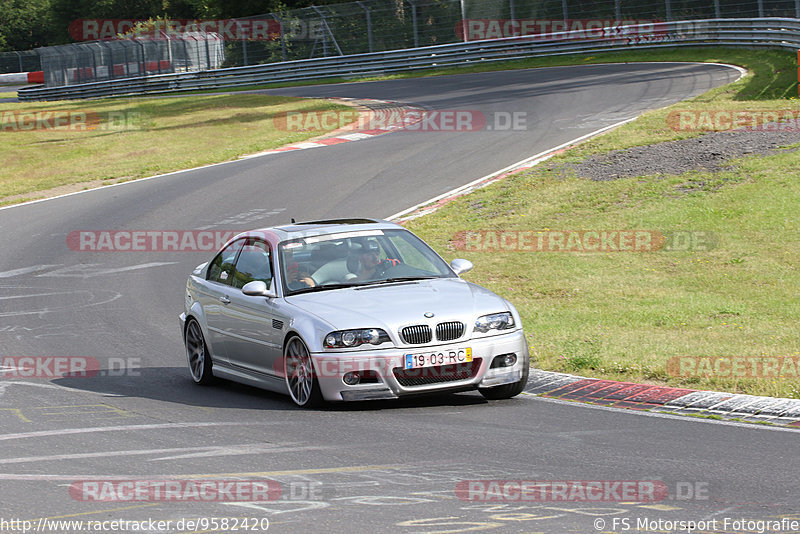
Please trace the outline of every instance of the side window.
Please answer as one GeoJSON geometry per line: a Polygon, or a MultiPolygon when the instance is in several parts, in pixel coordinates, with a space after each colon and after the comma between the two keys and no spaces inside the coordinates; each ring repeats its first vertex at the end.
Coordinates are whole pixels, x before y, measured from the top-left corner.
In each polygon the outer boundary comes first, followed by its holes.
{"type": "Polygon", "coordinates": [[[246,284],[252,281],[263,281],[269,286],[272,278],[271,259],[268,244],[262,241],[254,239],[248,239],[236,262],[232,285],[237,288],[241,288],[246,284]]]}
{"type": "Polygon", "coordinates": [[[207,280],[227,285],[230,285],[233,273],[233,265],[237,255],[245,243],[245,239],[241,239],[232,243],[220,252],[212,261],[208,270],[207,280]]]}

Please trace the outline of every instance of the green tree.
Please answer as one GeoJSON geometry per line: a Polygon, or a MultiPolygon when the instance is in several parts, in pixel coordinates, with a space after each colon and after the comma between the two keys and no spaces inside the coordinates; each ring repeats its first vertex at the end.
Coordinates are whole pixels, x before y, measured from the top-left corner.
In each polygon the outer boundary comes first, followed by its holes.
{"type": "Polygon", "coordinates": [[[48,44],[50,40],[50,29],[48,25],[48,19],[50,0],[0,0],[0,51],[9,50],[25,50],[48,44]]]}

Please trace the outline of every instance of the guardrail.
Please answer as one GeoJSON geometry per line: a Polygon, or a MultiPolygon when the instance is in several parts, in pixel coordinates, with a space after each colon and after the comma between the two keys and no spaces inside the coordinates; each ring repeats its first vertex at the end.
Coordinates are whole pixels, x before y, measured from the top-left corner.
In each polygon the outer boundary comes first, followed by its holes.
{"type": "Polygon", "coordinates": [[[752,19],[707,19],[612,27],[592,31],[578,31],[531,35],[382,52],[332,57],[186,73],[165,74],[57,87],[37,86],[18,90],[19,99],[25,101],[93,98],[111,96],[152,94],[224,88],[236,86],[315,79],[375,76],[393,72],[527,58],[536,56],[599,53],[634,48],[639,49],[682,46],[709,46],[782,47],[800,50],[800,19],[774,18],[752,19]]]}

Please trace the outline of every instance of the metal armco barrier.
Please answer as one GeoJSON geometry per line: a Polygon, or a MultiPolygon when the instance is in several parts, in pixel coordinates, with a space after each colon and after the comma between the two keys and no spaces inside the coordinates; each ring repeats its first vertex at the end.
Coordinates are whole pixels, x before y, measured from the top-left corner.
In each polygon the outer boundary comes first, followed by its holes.
{"type": "Polygon", "coordinates": [[[541,56],[573,54],[590,54],[635,48],[640,49],[682,46],[708,46],[781,47],[800,50],[800,19],[778,18],[758,18],[754,19],[711,19],[665,22],[646,25],[617,26],[591,32],[579,31],[531,35],[372,53],[330,57],[196,72],[156,75],[48,88],[37,86],[18,90],[18,98],[24,101],[92,98],[122,95],[137,95],[213,89],[256,84],[286,82],[314,79],[374,76],[392,72],[510,60],[541,56]]]}

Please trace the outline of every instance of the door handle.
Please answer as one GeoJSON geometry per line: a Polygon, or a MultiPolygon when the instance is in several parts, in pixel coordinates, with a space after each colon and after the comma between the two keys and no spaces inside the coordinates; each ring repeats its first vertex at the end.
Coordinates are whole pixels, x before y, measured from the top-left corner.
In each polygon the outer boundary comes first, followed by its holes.
{"type": "Polygon", "coordinates": [[[228,304],[231,302],[230,298],[226,295],[219,298],[220,302],[221,302],[224,304],[228,304]]]}

